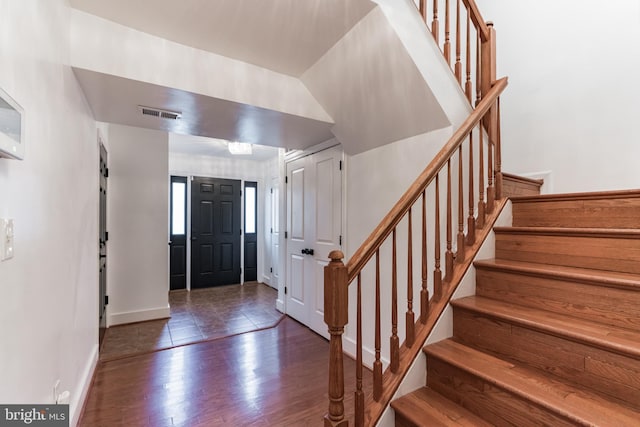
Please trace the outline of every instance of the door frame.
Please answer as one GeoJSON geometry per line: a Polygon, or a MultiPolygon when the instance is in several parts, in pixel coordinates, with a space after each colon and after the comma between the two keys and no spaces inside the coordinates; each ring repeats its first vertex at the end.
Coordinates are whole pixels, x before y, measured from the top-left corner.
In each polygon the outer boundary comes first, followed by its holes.
{"type": "MultiPolygon", "coordinates": [[[[186,275],[187,285],[186,290],[191,291],[191,230],[191,222],[192,218],[191,205],[192,201],[191,184],[195,177],[228,179],[231,180],[239,180],[243,190],[245,182],[258,182],[257,199],[258,205],[263,194],[259,193],[264,190],[265,185],[260,185],[261,181],[260,179],[232,176],[217,176],[209,174],[195,174],[178,170],[169,170],[167,181],[168,196],[170,198],[171,176],[184,177],[187,179],[187,210],[186,214],[187,240],[187,258],[186,275]]],[[[265,225],[262,221],[258,220],[257,224],[258,238],[258,273],[263,267],[263,252],[264,238],[259,237],[264,235],[264,229],[265,225]]],[[[245,284],[244,277],[244,219],[244,195],[241,199],[241,222],[243,231],[240,244],[242,249],[240,254],[241,264],[241,284],[245,284]]],[[[283,220],[286,216],[282,214],[282,209],[280,209],[280,230],[284,229],[283,220]]],[[[284,313],[284,307],[277,301],[277,308],[284,313]]],[[[280,205],[284,198],[280,196],[280,205]]],[[[167,229],[167,233],[169,232],[170,220],[167,229]]],[[[167,235],[167,243],[169,239],[169,233],[167,235]]],[[[280,177],[283,184],[284,178],[280,177]]],[[[257,205],[258,211],[261,206],[257,205]]],[[[281,189],[280,194],[283,194],[281,189]]],[[[258,278],[260,280],[260,273],[258,278]]]]}
{"type": "MultiPolygon", "coordinates": [[[[108,246],[108,192],[105,188],[104,211],[99,199],[98,214],[98,238],[99,242],[98,249],[98,317],[99,343],[98,350],[99,352],[108,326],[108,282],[107,277],[108,266],[107,262],[108,246]],[[103,271],[101,250],[104,246],[104,254],[105,262],[103,271]],[[102,238],[102,225],[104,225],[104,241],[102,238]],[[104,279],[102,274],[104,271],[104,279]]],[[[102,181],[103,174],[108,188],[109,167],[108,158],[108,152],[99,129],[97,135],[98,159],[98,187],[101,194],[102,192],[102,181]],[[103,155],[103,151],[105,155],[104,161],[106,170],[102,170],[103,155]]]]}
{"type": "Polygon", "coordinates": [[[286,266],[286,258],[288,251],[288,247],[289,239],[284,236],[289,233],[287,229],[289,223],[288,210],[287,212],[288,200],[288,191],[285,182],[287,175],[287,171],[288,163],[335,147],[341,148],[342,173],[341,178],[341,232],[343,253],[347,247],[346,219],[347,217],[347,164],[344,150],[339,142],[334,138],[304,150],[296,150],[285,154],[285,158],[281,170],[280,215],[280,248],[279,266],[281,277],[279,282],[277,308],[286,314],[287,312],[287,296],[284,291],[288,286],[289,281],[288,272],[286,266]]]}
{"type": "MultiPolygon", "coordinates": [[[[258,195],[258,181],[250,181],[241,181],[241,196],[242,200],[241,207],[241,222],[243,231],[241,235],[241,251],[244,257],[241,261],[241,275],[242,283],[248,281],[246,271],[248,248],[247,243],[254,243],[256,248],[255,253],[255,279],[250,281],[259,281],[261,271],[258,270],[258,244],[261,233],[259,232],[258,225],[259,220],[258,195]],[[247,188],[254,188],[254,198],[253,202],[254,210],[254,233],[247,233],[247,188]],[[254,235],[251,237],[247,236],[250,234],[254,235]]],[[[262,215],[263,220],[266,215],[262,215]]]]}
{"type": "Polygon", "coordinates": [[[189,289],[189,278],[188,271],[190,266],[186,263],[190,260],[187,254],[190,249],[189,240],[188,220],[189,212],[188,208],[189,196],[188,198],[190,183],[188,176],[176,175],[170,174],[169,179],[169,225],[168,229],[169,239],[169,273],[170,277],[169,290],[184,290],[189,289]],[[184,183],[185,187],[184,208],[184,221],[185,257],[184,261],[185,265],[185,287],[183,288],[171,289],[171,261],[172,255],[171,246],[175,238],[173,232],[173,204],[174,200],[173,185],[174,182],[184,183]]]}

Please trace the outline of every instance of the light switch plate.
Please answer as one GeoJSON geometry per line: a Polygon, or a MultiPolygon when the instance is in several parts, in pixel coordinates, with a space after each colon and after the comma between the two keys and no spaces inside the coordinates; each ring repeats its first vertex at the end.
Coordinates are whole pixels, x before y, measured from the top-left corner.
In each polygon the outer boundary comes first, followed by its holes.
{"type": "Polygon", "coordinates": [[[7,260],[13,258],[14,254],[14,224],[13,219],[0,219],[0,261],[7,260]]]}

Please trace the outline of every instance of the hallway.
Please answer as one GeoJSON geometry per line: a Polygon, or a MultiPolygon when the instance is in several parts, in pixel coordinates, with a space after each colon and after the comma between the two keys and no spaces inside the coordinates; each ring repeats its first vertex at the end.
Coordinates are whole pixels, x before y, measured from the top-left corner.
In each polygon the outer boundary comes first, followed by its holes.
{"type": "MultiPolygon", "coordinates": [[[[156,427],[175,426],[191,427],[218,426],[321,426],[327,406],[328,356],[329,342],[290,318],[285,317],[276,327],[127,358],[99,363],[79,426],[89,427],[110,426],[156,427]]],[[[346,357],[345,408],[353,408],[354,368],[354,361],[346,357]]],[[[364,387],[367,394],[371,389],[371,372],[365,369],[364,387]]]]}

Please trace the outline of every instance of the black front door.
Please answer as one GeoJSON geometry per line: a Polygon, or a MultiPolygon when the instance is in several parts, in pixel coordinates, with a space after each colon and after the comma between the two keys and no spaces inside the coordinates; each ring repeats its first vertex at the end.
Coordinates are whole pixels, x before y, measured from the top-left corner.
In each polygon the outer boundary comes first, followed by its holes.
{"type": "Polygon", "coordinates": [[[170,290],[186,289],[186,262],[187,264],[186,227],[187,185],[187,177],[171,176],[170,201],[171,205],[170,216],[170,290]]]}
{"type": "Polygon", "coordinates": [[[191,264],[191,288],[197,288],[240,283],[241,191],[241,182],[237,180],[195,177],[192,182],[192,187],[191,264]]]}

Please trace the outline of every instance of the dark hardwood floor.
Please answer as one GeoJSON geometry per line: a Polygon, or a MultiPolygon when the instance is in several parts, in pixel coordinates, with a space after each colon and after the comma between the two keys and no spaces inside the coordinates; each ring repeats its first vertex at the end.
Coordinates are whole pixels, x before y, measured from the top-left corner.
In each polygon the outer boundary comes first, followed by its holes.
{"type": "MultiPolygon", "coordinates": [[[[151,426],[155,427],[176,426],[321,426],[327,406],[328,362],[328,342],[304,326],[287,317],[272,328],[110,361],[101,361],[98,366],[79,426],[151,426]]],[[[353,408],[354,377],[346,376],[345,408],[353,408]]],[[[371,391],[371,373],[365,370],[364,386],[367,393],[371,391]]],[[[353,374],[355,363],[350,359],[345,359],[345,372],[353,374]]]]}

